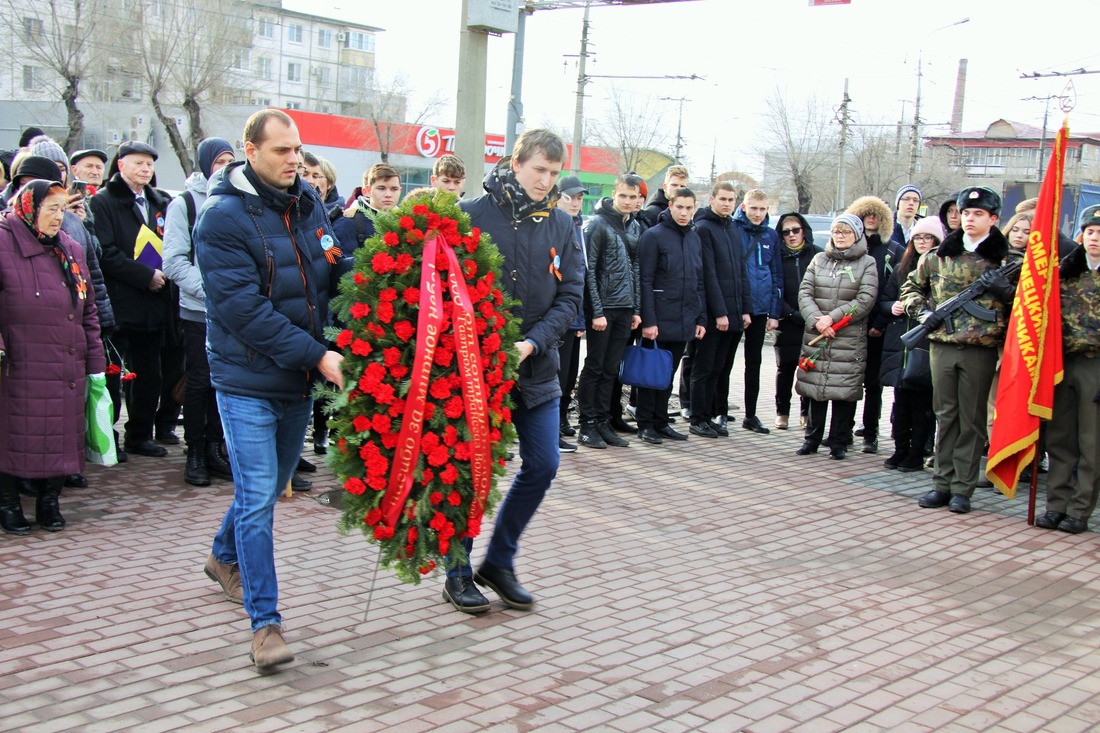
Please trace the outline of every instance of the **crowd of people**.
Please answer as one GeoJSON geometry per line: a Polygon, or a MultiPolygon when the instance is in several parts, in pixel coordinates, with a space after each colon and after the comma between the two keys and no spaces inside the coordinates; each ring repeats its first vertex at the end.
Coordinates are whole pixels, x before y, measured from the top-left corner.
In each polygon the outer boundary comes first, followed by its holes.
{"type": "MultiPolygon", "coordinates": [[[[744,365],[741,429],[761,434],[798,427],[805,437],[796,454],[844,459],[859,437],[862,453],[875,454],[888,433],[894,444],[883,468],[907,473],[933,468],[931,489],[918,504],[969,513],[990,431],[998,361],[1016,285],[998,269],[1026,248],[1034,202],[1026,202],[1000,227],[1001,196],[986,187],[970,187],[948,197],[931,217],[917,185],[902,186],[891,205],[874,196],[861,196],[832,221],[827,243],[816,243],[806,217],[791,211],[772,219],[768,193],[718,181],[701,205],[684,166],[672,165],[651,197],[641,176],[624,173],[583,218],[586,188],[576,176],[561,177],[566,147],[552,131],[532,130],[484,177],[482,194],[461,200],[461,206],[502,251],[511,292],[521,293],[521,369],[513,414],[521,466],[499,510],[484,564],[449,566],[442,597],[459,611],[478,614],[490,608],[478,585],[492,589],[510,608],[531,609],[535,599],[516,578],[513,562],[521,536],[556,474],[561,454],[586,449],[629,448],[632,436],[647,444],[731,436],[730,383],[738,352],[744,365]],[[619,379],[624,352],[632,343],[669,352],[675,367],[665,384],[632,388],[627,399],[619,379]],[[774,331],[776,416],[769,429],[758,411],[763,347],[774,331]],[[941,326],[937,306],[978,281],[983,287],[975,305],[941,326]],[[936,325],[924,341],[906,347],[900,336],[921,323],[936,325]],[[893,411],[882,416],[883,387],[894,388],[893,411]],[[669,407],[679,373],[680,411],[669,407]],[[547,272],[542,255],[559,264],[547,272]],[[570,420],[575,392],[578,423],[570,420]]],[[[293,658],[282,637],[272,533],[274,501],[284,487],[311,488],[298,474],[317,468],[300,456],[310,421],[315,454],[328,451],[326,417],[309,397],[311,380],[342,386],[341,356],[323,335],[335,282],[329,248],[348,256],[374,235],[376,214],[397,206],[403,190],[399,170],[385,163],[374,164],[348,198],[339,196],[333,164],[302,149],[295,123],[276,109],[252,115],[243,133],[245,160],[222,138],[202,140],[184,192],[174,199],[156,186],[157,150],[139,141],[124,142],[112,157],[99,150],[66,151],[33,127],[4,166],[0,258],[0,529],[15,536],[31,532],[19,495],[35,497],[35,522],[48,532],[64,529],[59,499],[64,486],[84,487],[85,382],[90,374],[105,376],[117,424],[124,403],[128,420],[115,435],[117,460],[165,457],[182,415],[187,484],[234,481],[234,496],[203,568],[228,600],[245,605],[254,633],[251,653],[258,669],[266,672],[293,658]]],[[[1100,486],[1095,464],[1100,337],[1100,206],[1085,212],[1077,242],[1061,240],[1066,373],[1042,449],[1049,452],[1048,505],[1037,526],[1074,533],[1086,530],[1100,486]]],[[[449,154],[436,161],[430,186],[463,196],[466,174],[462,161],[449,154]]]]}

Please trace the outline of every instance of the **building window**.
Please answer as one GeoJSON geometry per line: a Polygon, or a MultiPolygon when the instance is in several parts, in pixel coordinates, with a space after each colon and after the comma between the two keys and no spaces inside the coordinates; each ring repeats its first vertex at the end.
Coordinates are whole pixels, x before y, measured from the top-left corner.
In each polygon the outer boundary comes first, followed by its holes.
{"type": "Polygon", "coordinates": [[[373,69],[365,67],[348,67],[348,79],[351,86],[355,88],[366,88],[370,86],[373,80],[373,69]]]}
{"type": "Polygon", "coordinates": [[[351,49],[367,52],[374,52],[375,48],[375,39],[373,33],[357,32],[349,32],[346,37],[345,47],[351,49]]]}
{"type": "Polygon", "coordinates": [[[300,63],[290,62],[287,66],[287,80],[291,82],[298,82],[302,81],[302,69],[303,65],[300,63]]]}
{"type": "Polygon", "coordinates": [[[319,84],[323,85],[327,85],[331,83],[331,69],[327,67],[319,67],[317,75],[319,84]]]}
{"type": "Polygon", "coordinates": [[[266,18],[260,18],[257,22],[257,35],[264,38],[273,38],[274,34],[274,26],[270,19],[266,18]]]}
{"type": "Polygon", "coordinates": [[[234,49],[232,52],[231,62],[232,68],[239,70],[244,70],[250,67],[250,53],[249,49],[234,49]]]}
{"type": "Polygon", "coordinates": [[[37,41],[41,38],[43,31],[43,24],[40,18],[23,17],[24,39],[27,41],[37,41]]]}
{"type": "Polygon", "coordinates": [[[260,79],[269,80],[272,78],[272,68],[271,59],[264,57],[257,58],[257,75],[260,79]]]}
{"type": "Polygon", "coordinates": [[[36,68],[32,66],[23,65],[22,69],[23,85],[23,91],[34,91],[38,89],[38,76],[36,68]]]}
{"type": "Polygon", "coordinates": [[[301,102],[297,102],[287,101],[285,105],[286,109],[297,110],[301,110],[302,106],[301,102]]]}
{"type": "Polygon", "coordinates": [[[301,44],[303,40],[303,26],[299,24],[289,24],[287,27],[287,38],[288,42],[296,44],[301,44]]]}
{"type": "Polygon", "coordinates": [[[319,29],[318,32],[318,39],[317,43],[320,48],[332,48],[333,35],[331,30],[319,29]]]}
{"type": "Polygon", "coordinates": [[[271,98],[260,98],[256,100],[258,105],[266,107],[271,106],[271,98]]]}

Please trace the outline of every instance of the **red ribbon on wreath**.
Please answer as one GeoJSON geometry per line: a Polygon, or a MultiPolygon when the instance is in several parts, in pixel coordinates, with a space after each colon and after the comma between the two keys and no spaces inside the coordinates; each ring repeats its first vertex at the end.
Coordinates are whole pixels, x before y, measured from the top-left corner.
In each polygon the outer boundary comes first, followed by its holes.
{"type": "Polygon", "coordinates": [[[491,453],[487,399],[473,307],[457,256],[436,230],[430,230],[424,242],[415,358],[405,405],[404,419],[392,463],[389,483],[380,505],[383,524],[395,528],[413,484],[413,474],[421,449],[420,442],[434,354],[440,338],[444,319],[441,278],[436,265],[436,256],[442,252],[448,263],[448,281],[453,304],[452,321],[467,424],[471,432],[471,467],[474,495],[471,505],[466,535],[473,538],[480,533],[480,523],[491,487],[491,453]]]}

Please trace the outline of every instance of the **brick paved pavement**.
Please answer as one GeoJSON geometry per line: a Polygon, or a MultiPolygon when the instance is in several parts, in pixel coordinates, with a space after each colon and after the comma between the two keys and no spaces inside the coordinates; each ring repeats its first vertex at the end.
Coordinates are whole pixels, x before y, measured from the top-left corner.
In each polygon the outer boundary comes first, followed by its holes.
{"type": "MultiPolygon", "coordinates": [[[[930,476],[882,471],[882,456],[851,455],[843,462],[794,455],[798,430],[758,436],[738,428],[727,438],[564,455],[559,479],[525,538],[518,569],[541,603],[529,614],[495,607],[481,618],[461,615],[441,601],[438,578],[409,588],[382,574],[363,622],[375,554],[364,540],[335,533],[336,513],[302,494],[278,504],[276,524],[282,608],[296,661],[276,676],[258,677],[246,658],[250,636],[243,608],[224,601],[201,567],[232,490],[225,482],[201,489],[182,484],[182,450],[174,448],[169,459],[140,458],[111,470],[89,469],[91,488],[66,491],[62,504],[70,526],[62,533],[0,538],[0,730],[36,731],[577,731],[1035,731],[1082,731],[1100,728],[1100,543],[1094,533],[1075,536],[1027,528],[1022,498],[1011,503],[980,489],[970,516],[916,508],[915,497],[927,489],[930,476]]],[[[773,416],[766,389],[760,414],[767,425],[773,416]]]]}

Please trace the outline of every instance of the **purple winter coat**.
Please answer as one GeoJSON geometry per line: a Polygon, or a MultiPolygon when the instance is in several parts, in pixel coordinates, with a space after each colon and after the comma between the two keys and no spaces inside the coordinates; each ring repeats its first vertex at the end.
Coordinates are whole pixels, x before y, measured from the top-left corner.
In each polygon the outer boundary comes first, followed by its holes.
{"type": "Polygon", "coordinates": [[[23,478],[47,478],[82,472],[85,464],[85,375],[105,372],[105,359],[95,301],[82,248],[63,231],[58,236],[68,256],[77,263],[89,284],[89,294],[74,307],[57,260],[40,243],[23,221],[10,211],[0,219],[0,348],[7,353],[0,363],[0,472],[23,478]]]}

